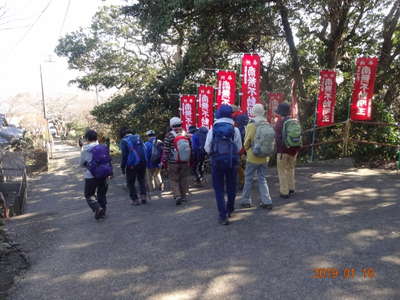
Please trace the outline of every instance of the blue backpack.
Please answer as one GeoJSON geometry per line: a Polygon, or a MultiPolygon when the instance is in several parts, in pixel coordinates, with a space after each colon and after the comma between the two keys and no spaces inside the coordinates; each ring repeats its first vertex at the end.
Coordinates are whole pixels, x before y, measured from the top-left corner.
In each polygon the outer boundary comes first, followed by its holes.
{"type": "Polygon", "coordinates": [[[108,146],[101,144],[95,146],[88,151],[92,154],[92,160],[88,163],[87,168],[95,178],[99,179],[103,179],[113,175],[113,171],[108,146]]]}
{"type": "Polygon", "coordinates": [[[235,165],[238,161],[238,150],[234,142],[235,129],[233,125],[225,122],[224,122],[214,124],[213,133],[212,143],[211,148],[211,154],[213,162],[220,168],[230,168],[235,165]]]}
{"type": "Polygon", "coordinates": [[[128,154],[127,161],[127,165],[128,167],[132,167],[137,166],[141,164],[145,165],[146,161],[145,151],[145,147],[139,135],[135,134],[136,135],[130,135],[124,139],[127,143],[129,152],[128,154]]]}
{"type": "Polygon", "coordinates": [[[208,130],[206,127],[202,127],[198,129],[198,130],[194,135],[196,136],[198,143],[198,147],[197,149],[193,149],[196,153],[198,159],[200,159],[204,157],[206,153],[204,149],[205,144],[208,132],[208,130]]]}

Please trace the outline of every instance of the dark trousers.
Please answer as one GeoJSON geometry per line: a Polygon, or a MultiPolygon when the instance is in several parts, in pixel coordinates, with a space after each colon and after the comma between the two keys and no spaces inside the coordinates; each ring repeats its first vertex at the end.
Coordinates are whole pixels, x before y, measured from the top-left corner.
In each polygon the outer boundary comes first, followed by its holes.
{"type": "Polygon", "coordinates": [[[126,168],[126,178],[127,184],[129,191],[130,198],[134,201],[138,200],[138,197],[135,185],[136,179],[138,180],[139,184],[140,194],[142,195],[146,195],[146,165],[144,164],[139,164],[141,165],[126,168]]]}
{"type": "Polygon", "coordinates": [[[106,208],[107,201],[106,199],[106,195],[108,188],[107,180],[106,178],[102,179],[90,178],[92,179],[85,179],[84,193],[85,197],[86,200],[90,208],[94,211],[95,211],[100,207],[104,209],[106,208]]]}
{"type": "Polygon", "coordinates": [[[194,161],[192,167],[192,173],[195,177],[197,181],[201,181],[201,180],[204,176],[204,165],[205,159],[204,157],[194,161]]]}
{"type": "Polygon", "coordinates": [[[236,182],[237,166],[235,165],[229,168],[220,167],[214,163],[212,163],[212,172],[213,186],[215,193],[216,200],[220,219],[225,219],[228,213],[233,212],[234,208],[235,199],[236,193],[236,182]],[[226,185],[227,198],[227,202],[225,202],[225,187],[226,185]]]}

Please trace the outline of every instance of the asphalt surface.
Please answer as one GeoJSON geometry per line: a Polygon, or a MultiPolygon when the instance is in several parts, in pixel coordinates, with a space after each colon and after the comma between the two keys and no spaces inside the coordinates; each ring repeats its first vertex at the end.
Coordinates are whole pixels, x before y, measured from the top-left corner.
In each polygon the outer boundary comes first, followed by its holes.
{"type": "Polygon", "coordinates": [[[83,197],[83,172],[77,166],[79,153],[75,147],[56,145],[56,158],[50,171],[31,180],[27,213],[12,220],[8,225],[10,234],[26,252],[32,265],[11,291],[9,299],[257,299],[400,299],[400,208],[399,204],[400,176],[386,171],[359,170],[336,167],[299,167],[297,171],[297,196],[288,200],[279,199],[276,170],[270,169],[269,184],[275,208],[270,212],[258,208],[238,209],[229,226],[218,225],[216,207],[213,192],[210,188],[193,189],[190,203],[177,208],[169,193],[154,197],[149,204],[136,207],[130,205],[123,177],[116,167],[116,175],[110,185],[108,196],[108,217],[104,220],[96,222],[83,197]],[[317,275],[315,269],[326,271],[317,275]],[[337,278],[312,278],[317,276],[337,278]]]}

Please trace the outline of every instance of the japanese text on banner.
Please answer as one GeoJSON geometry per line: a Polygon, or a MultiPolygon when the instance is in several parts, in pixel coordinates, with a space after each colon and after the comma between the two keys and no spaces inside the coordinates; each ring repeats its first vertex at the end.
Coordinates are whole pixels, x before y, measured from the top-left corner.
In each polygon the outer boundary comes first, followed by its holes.
{"type": "Polygon", "coordinates": [[[213,108],[214,92],[214,88],[210,86],[201,85],[198,89],[198,121],[197,125],[199,128],[202,127],[206,127],[209,129],[212,127],[213,123],[213,108]]]}
{"type": "Polygon", "coordinates": [[[378,62],[378,60],[375,56],[374,58],[358,58],[356,62],[356,69],[355,80],[353,90],[352,100],[351,107],[351,120],[369,120],[373,117],[371,116],[372,104],[372,99],[374,92],[374,87],[378,62]]]}
{"type": "Polygon", "coordinates": [[[223,104],[227,104],[231,105],[235,103],[236,93],[236,73],[233,71],[218,71],[217,77],[218,81],[217,102],[217,108],[219,108],[219,106],[223,104]]]}
{"type": "Polygon", "coordinates": [[[255,54],[244,54],[242,58],[242,89],[241,108],[243,112],[247,111],[249,117],[252,118],[254,117],[253,109],[256,103],[260,103],[260,67],[261,63],[259,55],[255,54]]]}
{"type": "Polygon", "coordinates": [[[318,98],[317,109],[317,120],[316,124],[318,127],[330,125],[334,123],[334,117],[336,98],[336,72],[332,70],[321,70],[320,73],[320,89],[318,98]]]}
{"type": "Polygon", "coordinates": [[[183,130],[188,131],[189,126],[194,125],[196,125],[196,96],[194,95],[182,95],[180,99],[181,105],[181,115],[183,130]]]}

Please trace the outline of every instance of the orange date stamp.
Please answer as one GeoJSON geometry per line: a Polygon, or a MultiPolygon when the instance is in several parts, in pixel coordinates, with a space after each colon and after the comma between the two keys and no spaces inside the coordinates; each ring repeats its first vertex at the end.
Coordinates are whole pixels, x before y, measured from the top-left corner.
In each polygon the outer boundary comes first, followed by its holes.
{"type": "Polygon", "coordinates": [[[360,270],[358,270],[354,268],[346,268],[342,269],[332,268],[314,268],[313,270],[313,274],[312,278],[321,279],[353,279],[357,277],[360,277],[366,279],[371,279],[376,277],[376,273],[374,269],[372,268],[363,268],[360,270]]]}

